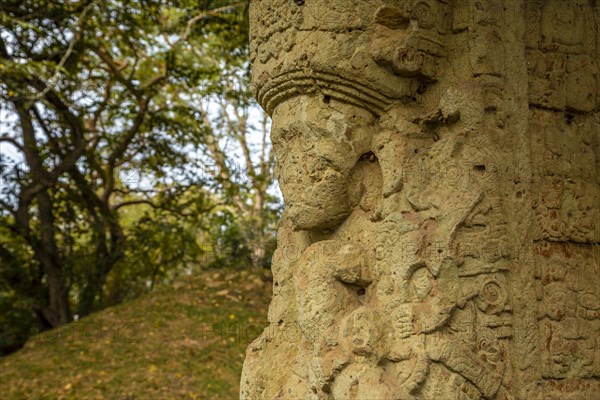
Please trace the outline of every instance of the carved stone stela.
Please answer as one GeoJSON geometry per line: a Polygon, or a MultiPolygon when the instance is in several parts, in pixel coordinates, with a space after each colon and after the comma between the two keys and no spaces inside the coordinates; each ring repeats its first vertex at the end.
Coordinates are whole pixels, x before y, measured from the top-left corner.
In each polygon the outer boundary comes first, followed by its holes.
{"type": "Polygon", "coordinates": [[[600,123],[598,85],[600,0],[256,0],[251,3],[251,54],[256,98],[273,119],[271,135],[277,158],[277,176],[287,207],[278,230],[278,247],[273,258],[274,292],[269,311],[269,327],[248,347],[241,383],[242,399],[594,399],[600,392],[600,123]]]}

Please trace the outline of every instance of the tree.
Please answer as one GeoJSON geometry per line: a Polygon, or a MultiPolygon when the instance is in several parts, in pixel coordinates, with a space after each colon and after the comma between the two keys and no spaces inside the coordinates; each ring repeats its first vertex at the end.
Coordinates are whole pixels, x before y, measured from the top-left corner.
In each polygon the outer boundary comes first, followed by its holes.
{"type": "MultiPolygon", "coordinates": [[[[193,219],[212,211],[231,212],[232,208],[258,222],[262,232],[267,225],[265,207],[276,199],[268,198],[267,189],[272,176],[265,120],[258,172],[249,170],[250,182],[244,182],[232,176],[230,156],[223,151],[223,141],[233,137],[240,143],[245,161],[251,166],[252,151],[247,142],[249,110],[254,107],[248,96],[247,23],[240,17],[249,2],[179,1],[135,0],[124,3],[116,0],[79,1],[60,4],[48,1],[4,1],[0,39],[0,96],[14,119],[2,122],[8,129],[0,141],[12,145],[22,162],[2,170],[2,225],[10,234],[1,246],[2,261],[19,273],[37,277],[30,282],[32,292],[42,293],[30,301],[42,324],[54,327],[70,321],[74,312],[82,316],[104,305],[103,296],[108,276],[128,253],[128,246],[143,230],[143,222],[137,231],[124,229],[123,220],[128,208],[146,206],[146,225],[167,215],[193,219]],[[214,118],[204,104],[211,93],[224,112],[214,118]],[[219,173],[202,174],[209,165],[217,165],[219,173]],[[236,89],[226,86],[234,79],[238,81],[236,89]],[[23,259],[22,254],[30,254],[33,261],[23,259]],[[16,250],[14,243],[27,247],[16,250]]],[[[174,258],[167,255],[163,262],[174,262],[187,255],[170,246],[174,258]]],[[[157,235],[146,244],[159,240],[157,235]]]]}
{"type": "Polygon", "coordinates": [[[264,113],[257,126],[252,126],[250,113],[253,109],[248,105],[248,96],[242,92],[248,85],[247,77],[241,77],[232,73],[223,77],[220,83],[225,86],[216,91],[226,95],[214,96],[209,104],[201,104],[201,114],[204,118],[204,125],[211,127],[212,134],[206,135],[207,140],[203,143],[204,153],[210,164],[205,165],[205,171],[220,190],[228,194],[228,207],[222,211],[232,215],[237,224],[237,238],[243,242],[230,243],[224,247],[239,252],[244,249],[250,252],[249,261],[255,264],[265,265],[270,262],[270,250],[274,245],[275,222],[281,209],[276,197],[268,191],[274,180],[274,154],[271,150],[269,138],[269,119],[264,113]],[[232,149],[240,153],[237,162],[232,163],[228,152],[232,149]],[[207,110],[207,105],[213,105],[216,109],[212,116],[207,110]],[[252,144],[250,136],[260,136],[252,144]]]}

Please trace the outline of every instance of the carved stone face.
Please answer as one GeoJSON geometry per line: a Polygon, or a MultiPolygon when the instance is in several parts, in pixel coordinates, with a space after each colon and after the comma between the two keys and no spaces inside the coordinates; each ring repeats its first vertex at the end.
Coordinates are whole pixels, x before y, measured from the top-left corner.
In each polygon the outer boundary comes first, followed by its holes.
{"type": "Polygon", "coordinates": [[[280,104],[274,112],[271,136],[277,160],[277,174],[279,182],[290,217],[295,229],[304,230],[323,230],[337,226],[350,214],[351,208],[348,196],[348,179],[351,171],[361,155],[369,151],[374,121],[373,115],[361,108],[337,102],[327,97],[313,96],[299,96],[280,104]]]}

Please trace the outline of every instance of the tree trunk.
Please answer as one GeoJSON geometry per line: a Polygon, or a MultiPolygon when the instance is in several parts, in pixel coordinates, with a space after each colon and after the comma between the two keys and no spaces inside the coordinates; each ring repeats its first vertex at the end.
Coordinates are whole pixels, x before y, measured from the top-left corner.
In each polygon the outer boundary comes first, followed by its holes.
{"type": "Polygon", "coordinates": [[[249,347],[243,370],[240,395],[244,399],[509,399],[594,398],[600,390],[600,186],[598,181],[600,161],[598,78],[600,3],[574,0],[554,1],[485,0],[479,1],[326,1],[287,2],[264,0],[250,4],[255,97],[273,118],[272,135],[286,210],[278,230],[278,247],[273,258],[274,294],[269,313],[270,326],[249,347]]]}
{"type": "Polygon", "coordinates": [[[37,196],[38,200],[41,235],[40,243],[36,246],[35,253],[46,275],[48,290],[48,305],[42,311],[44,317],[51,326],[56,327],[62,325],[71,321],[71,315],[68,295],[68,291],[65,285],[59,251],[55,241],[54,220],[52,213],[52,205],[50,196],[46,190],[42,190],[37,196]]]}
{"type": "Polygon", "coordinates": [[[108,222],[97,222],[98,229],[96,230],[97,242],[95,257],[90,276],[82,293],[78,311],[80,317],[88,315],[96,309],[103,307],[102,301],[103,295],[103,288],[109,273],[117,262],[121,259],[124,253],[125,239],[123,232],[114,215],[109,214],[101,217],[110,221],[108,222]],[[109,226],[108,233],[105,228],[105,224],[109,226]],[[95,302],[97,297],[99,298],[98,303],[95,302]],[[107,235],[109,243],[107,245],[107,235]]]}
{"type": "Polygon", "coordinates": [[[59,326],[71,320],[68,292],[62,274],[62,269],[60,253],[56,243],[52,200],[48,188],[49,173],[44,167],[37,143],[29,109],[30,105],[19,99],[13,102],[19,118],[23,139],[23,150],[27,164],[30,170],[29,176],[32,183],[22,187],[19,196],[18,208],[15,213],[15,231],[29,243],[33,249],[36,258],[46,275],[48,290],[48,303],[36,314],[44,316],[42,323],[55,327],[59,326]],[[30,220],[30,209],[34,199],[37,199],[40,235],[31,231],[30,220]]]}
{"type": "Polygon", "coordinates": [[[45,265],[49,297],[49,304],[46,308],[42,309],[43,316],[52,327],[57,327],[62,325],[71,321],[71,316],[67,290],[65,288],[64,282],[59,268],[45,265]]]}

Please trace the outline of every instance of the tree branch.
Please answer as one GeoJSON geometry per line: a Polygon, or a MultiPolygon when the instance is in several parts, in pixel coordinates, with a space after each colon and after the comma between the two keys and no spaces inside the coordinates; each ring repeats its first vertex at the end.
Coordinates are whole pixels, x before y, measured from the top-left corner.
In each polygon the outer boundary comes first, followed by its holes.
{"type": "Polygon", "coordinates": [[[186,27],[183,33],[178,41],[183,41],[187,40],[191,32],[193,25],[197,22],[210,16],[218,16],[218,13],[221,12],[231,10],[237,8],[241,6],[245,6],[249,1],[243,1],[237,3],[205,11],[187,21],[186,27]]]}
{"type": "Polygon", "coordinates": [[[14,216],[16,216],[16,210],[8,203],[2,199],[0,197],[0,206],[6,210],[14,216]]]}
{"type": "Polygon", "coordinates": [[[124,70],[127,65],[123,65],[119,66],[112,57],[107,50],[102,47],[93,50],[105,63],[108,67],[110,71],[114,76],[116,80],[122,84],[137,98],[141,98],[141,94],[139,89],[133,85],[133,83],[122,75],[121,71],[124,70]]]}
{"type": "Polygon", "coordinates": [[[81,40],[82,35],[81,30],[85,16],[88,11],[95,2],[90,2],[83,10],[79,18],[77,25],[77,32],[74,38],[70,42],[66,51],[56,67],[55,73],[53,75],[48,81],[47,87],[40,92],[35,95],[34,99],[37,100],[43,98],[49,90],[50,91],[55,86],[58,81],[61,69],[62,69],[65,63],[72,53],[76,43],[81,40]]]}
{"type": "MultiPolygon", "coordinates": [[[[49,174],[49,181],[55,181],[62,174],[71,168],[78,161],[85,150],[87,143],[84,138],[84,126],[80,120],[59,97],[53,90],[47,90],[44,97],[47,101],[71,128],[73,141],[74,150],[65,155],[60,164],[53,169],[49,174]]],[[[26,81],[35,88],[43,91],[48,87],[42,80],[36,77],[31,77],[26,81]]]]}
{"type": "Polygon", "coordinates": [[[0,142],[6,142],[10,143],[22,152],[24,153],[25,150],[24,149],[22,145],[14,138],[5,135],[1,135],[3,136],[0,136],[0,142]]]}
{"type": "Polygon", "coordinates": [[[141,126],[144,121],[146,112],[148,107],[149,99],[140,99],[138,112],[134,120],[133,124],[124,135],[123,139],[121,141],[109,156],[105,174],[106,180],[104,188],[104,192],[102,197],[104,202],[108,204],[108,200],[114,189],[114,171],[117,161],[123,154],[135,136],[139,131],[141,126]]]}

